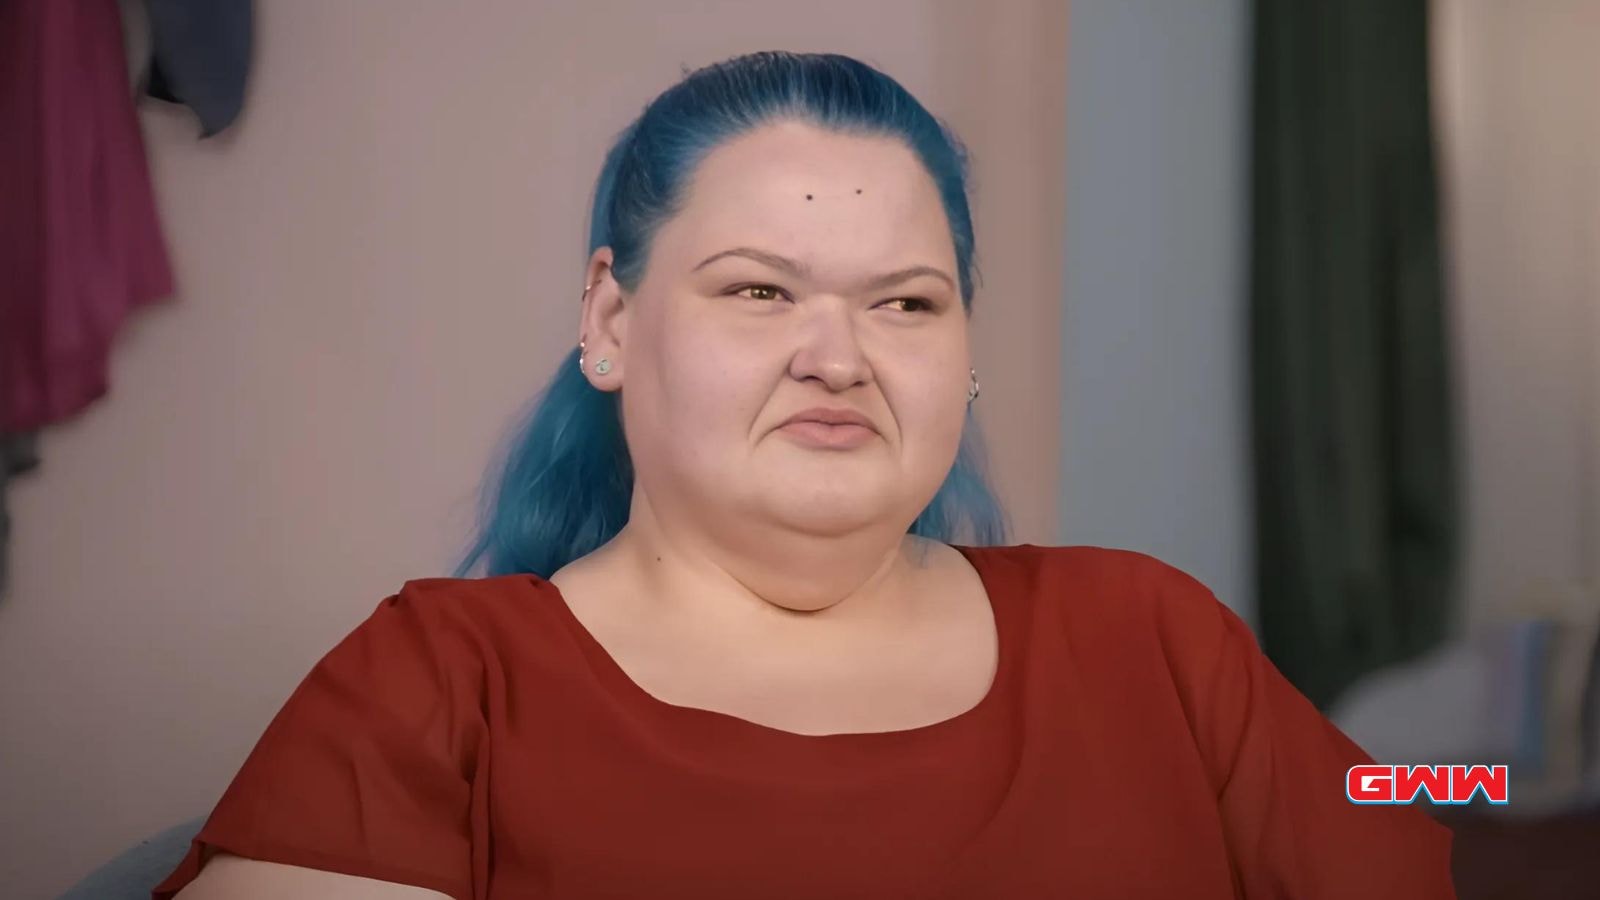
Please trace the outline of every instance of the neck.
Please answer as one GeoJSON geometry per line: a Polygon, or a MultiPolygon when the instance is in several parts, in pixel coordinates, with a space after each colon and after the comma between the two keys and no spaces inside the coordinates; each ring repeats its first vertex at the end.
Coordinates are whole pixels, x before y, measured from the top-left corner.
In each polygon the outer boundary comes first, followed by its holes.
{"type": "Polygon", "coordinates": [[[868,529],[833,535],[817,535],[770,527],[745,527],[732,534],[710,534],[687,523],[664,523],[645,500],[636,493],[628,524],[604,550],[626,566],[652,596],[692,606],[709,603],[730,616],[742,611],[777,618],[807,617],[835,619],[878,618],[900,614],[909,596],[909,579],[918,565],[917,540],[893,528],[868,529]]]}

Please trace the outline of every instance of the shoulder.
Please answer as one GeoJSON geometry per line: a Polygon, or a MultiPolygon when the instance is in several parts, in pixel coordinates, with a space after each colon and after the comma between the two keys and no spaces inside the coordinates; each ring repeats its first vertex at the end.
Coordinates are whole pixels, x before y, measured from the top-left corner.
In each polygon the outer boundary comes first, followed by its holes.
{"type": "Polygon", "coordinates": [[[552,600],[559,602],[552,584],[530,573],[475,578],[432,577],[407,580],[394,592],[381,600],[361,627],[396,630],[423,629],[431,633],[459,635],[491,635],[510,627],[526,625],[529,618],[549,613],[552,600]]]}
{"type": "Polygon", "coordinates": [[[322,661],[324,666],[335,662],[372,661],[366,664],[393,671],[406,667],[441,675],[443,670],[476,671],[489,659],[503,655],[506,635],[546,630],[528,627],[529,619],[548,609],[548,583],[532,575],[508,575],[482,578],[422,578],[405,581],[397,590],[380,600],[370,614],[343,637],[322,661]]]}
{"type": "Polygon", "coordinates": [[[488,620],[515,614],[542,600],[542,594],[550,589],[549,583],[533,575],[516,574],[475,578],[433,577],[406,580],[399,589],[382,600],[372,615],[376,616],[387,613],[425,620],[443,627],[474,627],[488,620]]]}
{"type": "Polygon", "coordinates": [[[1094,546],[1042,546],[1030,545],[969,549],[975,563],[990,576],[991,584],[1029,608],[1036,627],[1060,624],[1080,647],[1102,646],[1124,654],[1143,648],[1159,653],[1178,669],[1210,659],[1230,645],[1237,649],[1253,649],[1253,636],[1242,620],[1193,575],[1155,556],[1130,550],[1094,546]]]}
{"type": "Polygon", "coordinates": [[[542,581],[527,575],[475,579],[427,578],[406,581],[325,653],[303,679],[282,714],[304,727],[306,719],[382,722],[385,729],[398,723],[424,732],[442,709],[456,711],[479,709],[479,697],[488,674],[500,670],[519,648],[507,644],[518,635],[551,630],[527,627],[527,617],[539,614],[542,581]]]}
{"type": "Polygon", "coordinates": [[[1108,607],[1107,612],[1116,611],[1146,615],[1210,614],[1220,604],[1208,588],[1191,574],[1156,557],[1136,551],[1095,546],[1045,546],[1026,544],[1001,547],[970,548],[964,549],[980,568],[987,568],[1004,585],[1049,595],[1059,603],[1081,607],[1108,607]]]}

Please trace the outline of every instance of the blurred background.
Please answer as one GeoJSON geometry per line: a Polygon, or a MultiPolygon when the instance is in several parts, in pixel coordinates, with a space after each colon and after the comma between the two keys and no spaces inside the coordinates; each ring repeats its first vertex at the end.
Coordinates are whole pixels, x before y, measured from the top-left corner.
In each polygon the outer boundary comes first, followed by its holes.
{"type": "Polygon", "coordinates": [[[1277,667],[1382,763],[1509,763],[1513,803],[1449,808],[1461,897],[1600,897],[1600,407],[1600,9],[1593,0],[1366,0],[1321,4],[1274,0],[921,0],[476,2],[468,6],[404,0],[0,0],[0,440],[0,895],[51,898],[149,836],[206,814],[277,708],[313,663],[406,579],[446,574],[466,545],[480,477],[503,432],[575,341],[590,190],[611,138],[687,69],[760,48],[846,53],[885,69],[968,142],[982,283],[974,308],[981,418],[1017,542],[1118,546],[1149,552],[1192,573],[1251,623],[1277,667]]]}

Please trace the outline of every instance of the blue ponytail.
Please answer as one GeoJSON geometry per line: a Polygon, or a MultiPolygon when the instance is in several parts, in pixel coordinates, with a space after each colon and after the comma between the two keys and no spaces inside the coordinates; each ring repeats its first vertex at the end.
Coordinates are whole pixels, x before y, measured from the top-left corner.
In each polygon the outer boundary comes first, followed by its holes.
{"type": "MultiPolygon", "coordinates": [[[[697,165],[713,148],[764,123],[795,119],[837,132],[895,137],[912,149],[937,184],[952,235],[963,303],[970,311],[975,281],[974,237],[967,197],[967,156],[957,138],[892,78],[863,63],[842,55],[761,52],[701,68],[655,99],[610,148],[597,183],[591,215],[589,250],[612,248],[612,273],[625,292],[638,289],[655,231],[679,211],[684,189],[697,165]]],[[[479,532],[455,573],[460,578],[483,560],[488,575],[529,573],[544,577],[611,540],[627,522],[634,476],[622,429],[617,394],[595,390],[579,372],[575,350],[569,354],[521,422],[485,484],[479,532]]],[[[938,493],[908,531],[939,541],[995,544],[1006,540],[1005,517],[987,480],[982,441],[970,412],[956,461],[938,493]]]]}

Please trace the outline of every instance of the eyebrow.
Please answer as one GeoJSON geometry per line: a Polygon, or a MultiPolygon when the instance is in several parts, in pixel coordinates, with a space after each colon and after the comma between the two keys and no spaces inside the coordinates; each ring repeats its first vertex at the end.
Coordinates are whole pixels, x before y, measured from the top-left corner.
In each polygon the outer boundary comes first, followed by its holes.
{"type": "MultiPolygon", "coordinates": [[[[696,265],[692,271],[697,271],[724,257],[740,257],[747,258],[800,279],[809,279],[812,271],[805,264],[777,254],[750,247],[736,247],[712,255],[696,265]]],[[[880,290],[922,275],[932,276],[941,279],[953,290],[956,286],[953,279],[941,269],[927,265],[917,265],[869,278],[861,287],[865,290],[880,290]]]]}

